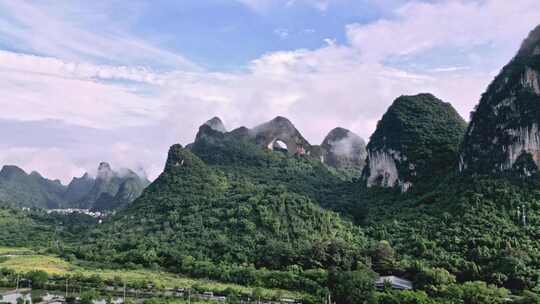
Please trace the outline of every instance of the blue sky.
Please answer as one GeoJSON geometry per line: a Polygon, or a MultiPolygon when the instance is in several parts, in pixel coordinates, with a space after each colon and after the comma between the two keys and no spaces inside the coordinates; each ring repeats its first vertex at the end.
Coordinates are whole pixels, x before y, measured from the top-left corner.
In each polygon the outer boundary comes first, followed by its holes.
{"type": "Polygon", "coordinates": [[[15,164],[67,182],[74,176],[94,169],[100,161],[110,161],[114,167],[129,167],[145,171],[151,179],[161,172],[168,146],[178,142],[186,144],[192,140],[199,125],[210,117],[220,116],[229,128],[245,125],[251,127],[279,115],[289,117],[313,144],[318,144],[329,130],[337,126],[348,128],[368,139],[380,117],[395,98],[403,94],[430,92],[451,103],[466,118],[493,77],[512,57],[529,31],[540,22],[540,2],[536,0],[441,0],[437,1],[373,0],[232,0],[132,1],[120,0],[106,1],[0,0],[0,148],[0,164],[15,164]]]}
{"type": "MultiPolygon", "coordinates": [[[[108,36],[120,32],[127,33],[157,47],[179,54],[205,68],[223,70],[242,68],[251,61],[269,52],[302,49],[316,49],[322,47],[325,39],[332,39],[339,43],[346,43],[345,25],[353,23],[368,23],[383,17],[403,1],[356,1],[346,0],[330,1],[274,0],[270,1],[248,0],[187,0],[181,1],[158,0],[154,1],[44,1],[32,2],[34,7],[57,19],[62,19],[68,25],[74,25],[90,30],[98,35],[108,36]]],[[[25,40],[10,39],[9,35],[4,35],[0,40],[2,48],[9,50],[57,57],[59,53],[30,46],[25,40]]],[[[158,68],[171,67],[157,57],[154,61],[137,60],[127,61],[112,57],[106,58],[87,56],[91,60],[101,63],[118,64],[150,65],[158,68]]],[[[10,17],[10,10],[5,10],[2,18],[22,27],[25,26],[10,17]]]]}
{"type": "Polygon", "coordinates": [[[189,59],[207,67],[221,69],[234,69],[242,66],[268,52],[300,49],[317,49],[324,45],[324,39],[330,38],[344,44],[345,40],[344,25],[354,22],[367,22],[375,20],[383,13],[382,8],[359,1],[345,1],[323,8],[310,3],[296,2],[298,3],[279,1],[264,7],[248,6],[241,2],[229,1],[184,1],[171,6],[166,10],[162,10],[160,5],[165,6],[172,1],[159,1],[149,7],[149,13],[135,24],[134,30],[157,42],[186,55],[189,59]],[[168,20],[160,23],[159,20],[168,20]]]}

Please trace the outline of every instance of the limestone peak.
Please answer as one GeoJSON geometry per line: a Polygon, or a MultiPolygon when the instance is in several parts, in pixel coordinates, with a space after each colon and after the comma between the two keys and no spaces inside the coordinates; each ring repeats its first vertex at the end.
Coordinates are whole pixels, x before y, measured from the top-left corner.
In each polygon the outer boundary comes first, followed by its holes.
{"type": "Polygon", "coordinates": [[[376,130],[370,139],[367,149],[368,156],[364,170],[363,175],[368,187],[373,186],[391,187],[399,186],[402,191],[407,191],[417,180],[430,178],[448,170],[454,165],[457,165],[457,158],[455,164],[450,155],[457,154],[459,145],[466,128],[466,123],[449,103],[444,102],[431,94],[425,93],[411,96],[401,96],[394,101],[377,125],[376,130]]]}
{"type": "Polygon", "coordinates": [[[540,25],[537,26],[537,27],[530,32],[528,36],[523,42],[518,53],[518,56],[529,56],[540,55],[540,25]]]}
{"type": "Polygon", "coordinates": [[[204,123],[204,125],[208,126],[215,131],[217,131],[223,133],[227,132],[227,130],[225,126],[220,118],[216,116],[216,117],[211,118],[211,119],[204,123]]]}
{"type": "Polygon", "coordinates": [[[497,174],[503,171],[518,171],[527,176],[540,169],[540,110],[538,106],[540,99],[540,26],[537,26],[524,41],[517,55],[502,70],[487,89],[471,117],[471,121],[463,143],[460,155],[460,171],[476,174],[497,174]]]}

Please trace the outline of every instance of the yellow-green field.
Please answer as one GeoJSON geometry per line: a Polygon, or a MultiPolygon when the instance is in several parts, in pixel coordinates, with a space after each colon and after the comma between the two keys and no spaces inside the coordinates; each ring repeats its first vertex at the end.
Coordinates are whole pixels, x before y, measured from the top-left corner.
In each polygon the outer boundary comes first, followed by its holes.
{"type": "MultiPolygon", "coordinates": [[[[79,274],[86,276],[98,275],[105,280],[120,277],[124,282],[133,283],[143,281],[152,281],[157,287],[172,288],[178,287],[185,288],[190,288],[195,285],[205,289],[217,291],[231,288],[246,293],[251,293],[252,288],[234,284],[221,283],[214,281],[188,278],[170,273],[150,270],[122,270],[100,269],[90,269],[77,266],[55,256],[36,254],[30,250],[22,248],[16,248],[12,250],[4,247],[0,247],[0,255],[5,254],[16,255],[7,257],[6,261],[0,262],[0,267],[6,267],[22,273],[34,270],[41,270],[46,272],[51,275],[64,275],[68,274],[72,275],[79,274]],[[22,255],[17,255],[17,251],[22,255]]],[[[270,296],[278,295],[289,298],[301,298],[303,294],[283,290],[263,289],[263,294],[270,296]]]]}
{"type": "Polygon", "coordinates": [[[8,247],[1,247],[0,245],[0,256],[5,255],[19,255],[32,254],[35,253],[31,250],[26,248],[8,247]]]}
{"type": "Polygon", "coordinates": [[[34,270],[42,270],[46,272],[51,275],[61,275],[69,273],[74,270],[74,267],[67,262],[61,259],[55,257],[42,255],[18,255],[16,256],[8,257],[8,259],[0,264],[0,267],[4,267],[12,269],[18,272],[26,272],[34,270]]]}

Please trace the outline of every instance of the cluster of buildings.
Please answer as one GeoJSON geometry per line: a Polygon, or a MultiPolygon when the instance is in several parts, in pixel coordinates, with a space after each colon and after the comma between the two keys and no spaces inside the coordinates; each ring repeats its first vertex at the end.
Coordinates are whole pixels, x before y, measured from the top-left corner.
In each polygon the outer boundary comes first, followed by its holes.
{"type": "Polygon", "coordinates": [[[92,211],[88,209],[87,209],[86,209],[66,208],[68,209],[50,209],[46,211],[49,214],[53,213],[66,214],[71,214],[76,213],[83,214],[94,217],[95,218],[102,218],[106,216],[106,213],[105,213],[98,211],[92,211]]]}

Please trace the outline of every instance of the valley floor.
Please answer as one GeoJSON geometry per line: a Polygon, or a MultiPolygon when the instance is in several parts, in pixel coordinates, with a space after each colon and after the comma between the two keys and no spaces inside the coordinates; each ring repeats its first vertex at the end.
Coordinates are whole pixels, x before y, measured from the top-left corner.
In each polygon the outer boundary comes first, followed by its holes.
{"type": "Polygon", "coordinates": [[[128,269],[123,270],[115,269],[93,269],[77,265],[69,262],[56,256],[39,253],[27,248],[22,248],[0,247],[0,269],[9,269],[21,274],[33,271],[44,271],[51,277],[84,277],[86,278],[98,276],[104,282],[117,280],[119,279],[128,285],[138,285],[143,286],[151,284],[154,291],[161,291],[173,289],[196,289],[200,291],[206,291],[218,294],[227,290],[233,290],[240,294],[253,294],[255,289],[267,299],[275,298],[302,299],[305,295],[301,293],[275,289],[257,288],[225,283],[202,279],[194,279],[170,273],[154,270],[138,269],[134,270],[128,269]]]}

